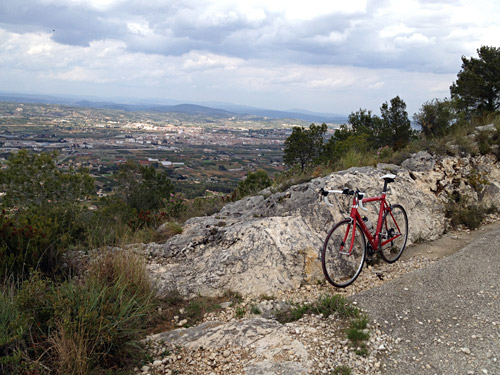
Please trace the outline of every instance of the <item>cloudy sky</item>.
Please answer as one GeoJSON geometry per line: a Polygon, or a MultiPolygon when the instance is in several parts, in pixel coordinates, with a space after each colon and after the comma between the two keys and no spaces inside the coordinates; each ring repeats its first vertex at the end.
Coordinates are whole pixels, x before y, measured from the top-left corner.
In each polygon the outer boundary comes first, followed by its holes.
{"type": "Polygon", "coordinates": [[[481,45],[500,47],[500,1],[496,0],[261,0],[0,0],[0,91],[65,95],[91,95],[104,98],[164,98],[195,102],[224,102],[283,110],[298,108],[319,112],[347,114],[360,108],[372,109],[377,114],[381,104],[398,95],[407,103],[410,116],[428,99],[449,97],[449,88],[460,69],[462,55],[474,56],[481,45]]]}

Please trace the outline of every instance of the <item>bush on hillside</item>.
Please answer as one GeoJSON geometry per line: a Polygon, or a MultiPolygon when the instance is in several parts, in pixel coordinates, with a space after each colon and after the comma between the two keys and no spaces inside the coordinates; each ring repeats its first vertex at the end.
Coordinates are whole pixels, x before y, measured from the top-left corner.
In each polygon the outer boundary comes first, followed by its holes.
{"type": "Polygon", "coordinates": [[[120,367],[141,351],[138,341],[154,315],[156,306],[154,297],[155,293],[148,281],[143,260],[131,252],[119,251],[104,253],[91,264],[85,277],[79,281],[71,280],[57,284],[35,272],[30,279],[24,281],[16,294],[15,288],[3,288],[0,295],[0,352],[3,356],[0,362],[0,370],[4,373],[24,373],[27,368],[35,373],[80,374],[94,373],[99,369],[120,367]]]}
{"type": "Polygon", "coordinates": [[[248,172],[247,176],[244,180],[239,183],[237,188],[235,191],[235,198],[240,199],[246,196],[254,194],[272,185],[272,181],[266,172],[261,170],[254,172],[248,172]]]}
{"type": "Polygon", "coordinates": [[[72,204],[61,204],[59,205],[45,205],[41,207],[32,206],[31,208],[21,210],[11,213],[3,210],[0,216],[0,278],[13,277],[17,279],[27,277],[32,270],[39,270],[48,275],[57,274],[60,270],[61,255],[65,252],[67,248],[83,240],[85,229],[78,218],[82,211],[79,206],[72,204]]]}
{"type": "Polygon", "coordinates": [[[484,220],[487,210],[478,204],[469,202],[471,201],[457,193],[449,197],[448,201],[445,207],[445,215],[450,221],[451,228],[457,228],[460,226],[464,226],[469,229],[474,230],[480,226],[484,220]]]}

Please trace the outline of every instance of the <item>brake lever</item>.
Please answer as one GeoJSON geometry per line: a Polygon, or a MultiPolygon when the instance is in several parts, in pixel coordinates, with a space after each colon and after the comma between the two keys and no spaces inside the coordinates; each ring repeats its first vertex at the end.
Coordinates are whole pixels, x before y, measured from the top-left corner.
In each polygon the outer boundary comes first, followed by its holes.
{"type": "Polygon", "coordinates": [[[365,193],[360,193],[358,190],[358,204],[361,209],[365,211],[368,211],[368,209],[363,206],[362,198],[363,199],[365,195],[365,193]]]}

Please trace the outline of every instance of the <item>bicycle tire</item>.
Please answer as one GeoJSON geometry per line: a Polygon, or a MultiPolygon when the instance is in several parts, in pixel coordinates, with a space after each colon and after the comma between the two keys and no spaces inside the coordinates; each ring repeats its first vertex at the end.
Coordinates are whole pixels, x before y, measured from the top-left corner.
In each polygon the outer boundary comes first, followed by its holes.
{"type": "Polygon", "coordinates": [[[402,206],[398,204],[390,206],[390,211],[388,211],[384,214],[382,228],[380,235],[381,240],[380,245],[384,241],[400,234],[398,237],[381,247],[380,252],[383,259],[388,263],[393,263],[400,258],[406,246],[408,235],[408,221],[406,212],[402,206]]]}
{"type": "Polygon", "coordinates": [[[352,238],[353,225],[349,218],[338,223],[331,229],[326,238],[323,247],[321,256],[323,272],[328,282],[336,287],[343,288],[348,286],[354,282],[362,270],[366,255],[366,240],[359,224],[356,225],[353,248],[349,251],[352,238]]]}

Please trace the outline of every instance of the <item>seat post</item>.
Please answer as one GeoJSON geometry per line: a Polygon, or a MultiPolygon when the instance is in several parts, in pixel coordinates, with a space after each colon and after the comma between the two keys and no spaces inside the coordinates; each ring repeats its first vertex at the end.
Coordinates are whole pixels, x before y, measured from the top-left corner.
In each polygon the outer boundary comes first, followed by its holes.
{"type": "Polygon", "coordinates": [[[384,185],[383,192],[381,193],[386,194],[387,192],[387,187],[388,183],[394,182],[394,180],[396,177],[396,175],[391,174],[387,174],[381,177],[384,181],[384,185]]]}
{"type": "Polygon", "coordinates": [[[384,195],[387,191],[387,189],[388,181],[384,179],[384,184],[383,191],[384,195]]]}

